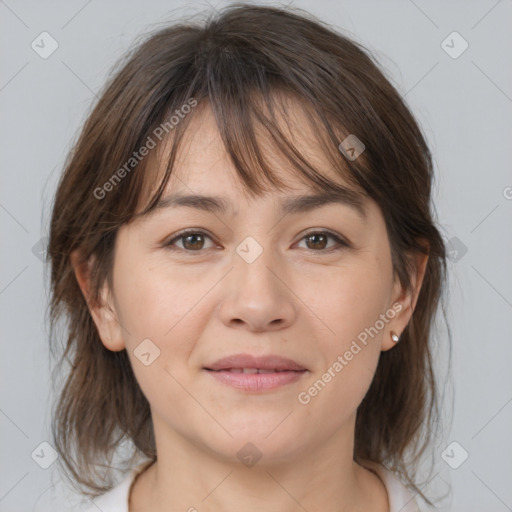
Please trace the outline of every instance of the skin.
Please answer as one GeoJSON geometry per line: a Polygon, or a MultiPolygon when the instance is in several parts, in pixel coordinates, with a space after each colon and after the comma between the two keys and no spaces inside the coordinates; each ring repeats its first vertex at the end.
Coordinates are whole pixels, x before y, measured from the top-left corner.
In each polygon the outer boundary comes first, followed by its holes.
{"type": "MultiPolygon", "coordinates": [[[[126,349],[138,381],[151,406],[158,460],[135,481],[130,498],[130,511],[152,510],[251,511],[389,511],[386,489],[378,476],[352,461],[356,412],[372,381],[381,351],[392,349],[391,330],[400,335],[410,319],[423,278],[427,257],[418,255],[413,293],[407,293],[393,274],[387,233],[382,213],[374,201],[367,200],[367,221],[361,220],[353,209],[344,204],[327,204],[309,212],[279,216],[278,205],[283,198],[310,193],[312,188],[288,172],[286,162],[277,154],[271,159],[279,175],[291,188],[285,191],[276,190],[257,198],[245,195],[224,149],[209,107],[196,111],[177,165],[164,196],[170,191],[223,196],[232,203],[236,213],[215,214],[189,208],[167,209],[119,228],[115,249],[113,289],[103,288],[103,304],[89,307],[104,346],[113,351],[126,349]],[[299,381],[264,393],[242,392],[217,381],[202,367],[226,355],[243,352],[259,355],[276,354],[296,360],[309,370],[299,381]],[[298,402],[298,394],[308,389],[349,347],[358,334],[396,304],[402,308],[368,344],[306,406],[298,402]],[[261,245],[263,253],[250,265],[234,250],[249,235],[261,245]],[[133,355],[138,345],[148,337],[160,350],[160,356],[147,367],[133,355]],[[247,442],[252,442],[264,456],[252,467],[243,466],[236,454],[247,442]],[[333,239],[316,241],[304,237],[311,231],[320,232],[328,228],[351,242],[351,246],[328,251],[339,244],[333,239]],[[174,252],[164,244],[183,228],[196,228],[210,235],[198,240],[177,239],[174,252]]],[[[312,161],[325,161],[298,110],[293,113],[302,128],[291,135],[312,161]]],[[[86,298],[89,292],[88,267],[75,267],[76,277],[86,298]]]]}

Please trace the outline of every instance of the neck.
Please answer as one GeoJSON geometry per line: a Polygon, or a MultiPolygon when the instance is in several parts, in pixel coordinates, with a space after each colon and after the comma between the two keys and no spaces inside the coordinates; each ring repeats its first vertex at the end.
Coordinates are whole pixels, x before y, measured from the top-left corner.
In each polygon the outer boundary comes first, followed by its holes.
{"type": "Polygon", "coordinates": [[[385,487],[376,475],[355,463],[352,458],[352,444],[340,442],[348,436],[337,436],[321,446],[295,453],[293,457],[279,458],[268,458],[264,456],[252,467],[245,466],[237,459],[223,458],[178,436],[174,437],[167,432],[166,436],[156,437],[158,460],[142,473],[132,487],[129,512],[148,510],[156,512],[172,510],[211,512],[217,511],[232,512],[243,510],[249,512],[276,510],[283,512],[297,512],[327,510],[339,512],[388,511],[388,500],[385,487]]]}

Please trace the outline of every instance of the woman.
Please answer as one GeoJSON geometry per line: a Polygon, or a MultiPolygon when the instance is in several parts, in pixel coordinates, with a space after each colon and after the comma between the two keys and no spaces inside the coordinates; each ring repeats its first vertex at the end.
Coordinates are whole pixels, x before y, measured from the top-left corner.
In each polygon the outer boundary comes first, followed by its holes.
{"type": "Polygon", "coordinates": [[[272,510],[417,511],[416,493],[429,502],[414,481],[415,467],[436,425],[437,404],[431,357],[431,329],[445,279],[445,248],[431,213],[432,164],[429,149],[414,118],[394,88],[360,46],[299,10],[234,4],[213,16],[202,25],[176,24],[154,34],[131,53],[103,92],[68,160],[55,198],[48,251],[52,267],[52,321],[66,315],[70,326],[64,358],[71,358],[72,368],[54,413],[54,442],[74,481],[100,495],[90,510],[114,511],[167,510],[272,510]],[[115,486],[108,468],[124,440],[134,445],[129,474],[115,486]],[[100,476],[93,466],[104,464],[108,474],[100,476]]]}

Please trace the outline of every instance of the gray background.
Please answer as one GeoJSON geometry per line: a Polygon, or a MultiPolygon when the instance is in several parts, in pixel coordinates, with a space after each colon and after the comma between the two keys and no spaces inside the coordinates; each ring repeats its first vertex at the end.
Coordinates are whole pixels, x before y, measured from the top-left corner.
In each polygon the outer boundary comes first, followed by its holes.
{"type": "MultiPolygon", "coordinates": [[[[306,0],[292,3],[345,30],[374,53],[412,108],[427,135],[434,154],[437,176],[434,197],[443,234],[452,246],[449,317],[454,346],[451,380],[443,384],[454,403],[453,424],[439,441],[440,447],[435,453],[437,472],[428,486],[443,491],[449,484],[453,489],[453,502],[445,510],[499,512],[512,511],[512,371],[512,296],[511,259],[512,175],[511,171],[512,79],[511,63],[512,37],[512,1],[350,1],[306,0]],[[453,59],[464,43],[455,36],[441,43],[455,30],[470,44],[465,52],[453,59]],[[444,461],[441,451],[455,441],[443,457],[457,466],[466,450],[470,456],[455,470],[444,461]]],[[[66,491],[54,464],[45,470],[30,457],[35,449],[42,464],[50,449],[38,446],[49,439],[49,408],[52,398],[46,319],[47,295],[44,266],[36,244],[47,234],[52,199],[65,156],[111,66],[133,42],[137,35],[172,19],[174,15],[192,14],[210,5],[220,7],[225,2],[131,1],[86,1],[48,2],[0,0],[1,75],[0,82],[2,187],[0,197],[0,220],[2,231],[2,264],[0,268],[0,292],[2,341],[0,415],[0,510],[6,512],[64,510],[79,499],[66,491]],[[59,45],[54,54],[43,60],[30,46],[43,30],[49,32],[59,45]]],[[[443,366],[446,355],[438,354],[438,365],[443,366]]],[[[447,339],[444,331],[440,330],[439,339],[447,339]]]]}

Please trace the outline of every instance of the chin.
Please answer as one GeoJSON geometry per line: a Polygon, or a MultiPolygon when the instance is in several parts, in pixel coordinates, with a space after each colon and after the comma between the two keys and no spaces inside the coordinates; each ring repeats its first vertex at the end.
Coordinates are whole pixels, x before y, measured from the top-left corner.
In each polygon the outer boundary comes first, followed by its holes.
{"type": "Polygon", "coordinates": [[[261,418],[247,418],[242,422],[228,423],[223,421],[223,426],[229,431],[228,435],[222,428],[215,429],[214,436],[211,429],[201,435],[203,445],[209,450],[215,452],[219,457],[227,462],[241,463],[251,467],[243,461],[248,457],[254,460],[258,459],[257,465],[283,462],[299,457],[301,452],[308,449],[304,444],[304,436],[300,434],[300,429],[296,428],[290,430],[289,425],[285,425],[284,417],[280,415],[277,421],[262,420],[261,418]]]}

